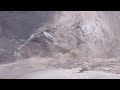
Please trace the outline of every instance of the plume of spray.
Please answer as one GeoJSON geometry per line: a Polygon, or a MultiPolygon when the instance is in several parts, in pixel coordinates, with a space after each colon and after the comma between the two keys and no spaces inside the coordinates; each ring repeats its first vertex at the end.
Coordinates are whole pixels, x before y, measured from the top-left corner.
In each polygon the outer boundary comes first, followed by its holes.
{"type": "Polygon", "coordinates": [[[111,48],[111,43],[114,39],[114,37],[113,33],[109,27],[109,25],[106,21],[102,19],[96,11],[63,11],[60,15],[58,20],[58,16],[57,15],[56,23],[58,24],[59,28],[55,33],[58,40],[58,41],[62,41],[58,44],[61,46],[65,48],[68,48],[74,51],[76,50],[80,52],[80,56],[87,57],[91,56],[93,57],[97,57],[106,52],[111,48]]]}
{"type": "MultiPolygon", "coordinates": [[[[44,35],[48,29],[53,33],[48,33],[45,35],[50,36],[54,39],[54,43],[49,45],[51,46],[49,47],[57,47],[55,46],[62,48],[68,52],[64,53],[54,51],[57,49],[51,49],[51,53],[53,53],[52,57],[50,57],[48,58],[52,58],[50,60],[50,62],[54,63],[52,62],[56,63],[56,65],[60,64],[61,65],[68,62],[82,59],[83,58],[95,58],[100,57],[111,48],[111,43],[114,38],[114,36],[108,24],[100,17],[96,11],[60,11],[62,12],[57,12],[54,17],[54,23],[46,25],[40,28],[32,35],[30,37],[26,43],[19,48],[19,51],[23,52],[21,50],[22,46],[23,47],[30,42],[30,41],[35,35],[39,35],[39,33],[44,32],[44,35]]],[[[46,60],[48,57],[40,57],[38,56],[40,60],[46,60]]],[[[29,52],[31,52],[30,49],[29,52]]],[[[46,62],[48,63],[47,60],[46,62]]],[[[32,57],[31,55],[30,57],[32,57]]]]}

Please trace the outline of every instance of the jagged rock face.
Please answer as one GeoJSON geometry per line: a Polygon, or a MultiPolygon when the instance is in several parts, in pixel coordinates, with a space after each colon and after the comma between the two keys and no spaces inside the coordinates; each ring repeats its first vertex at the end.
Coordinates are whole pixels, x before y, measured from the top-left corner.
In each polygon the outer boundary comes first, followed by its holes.
{"type": "MultiPolygon", "coordinates": [[[[41,12],[43,11],[37,12],[39,11],[33,12],[18,12],[12,11],[14,12],[0,12],[0,37],[5,39],[11,38],[11,40],[5,45],[0,44],[0,48],[4,48],[8,47],[7,45],[9,45],[10,49],[12,45],[12,53],[15,53],[11,56],[18,58],[16,59],[21,59],[30,57],[35,55],[39,55],[42,57],[50,56],[50,57],[55,55],[59,53],[65,54],[66,53],[71,54],[71,53],[76,56],[83,57],[99,57],[108,55],[108,57],[113,55],[114,56],[112,52],[110,55],[109,51],[114,52],[116,52],[110,48],[114,48],[113,43],[116,38],[116,42],[118,40],[117,38],[119,35],[119,21],[117,18],[113,18],[118,16],[120,15],[116,12],[112,12],[92,11],[55,11],[50,12],[46,11],[41,12]],[[13,38],[17,38],[17,41],[11,42],[13,38]],[[24,37],[23,42],[18,41],[18,40],[24,37]],[[15,49],[17,48],[18,50],[15,49]]],[[[116,55],[119,56],[118,52],[116,55]]]]}
{"type": "Polygon", "coordinates": [[[27,42],[21,46],[20,46],[18,50],[22,53],[19,54],[22,54],[27,57],[33,56],[36,55],[40,55],[42,57],[48,57],[52,56],[56,53],[60,52],[63,53],[67,52],[68,51],[63,48],[59,46],[56,45],[57,41],[54,35],[54,29],[56,29],[55,27],[49,26],[45,26],[41,28],[36,33],[32,35],[31,35],[27,42]]]}
{"type": "Polygon", "coordinates": [[[58,23],[60,26],[56,32],[56,38],[57,38],[59,42],[59,46],[70,49],[75,49],[73,48],[79,49],[81,56],[88,56],[97,57],[101,55],[103,53],[107,51],[111,48],[111,43],[113,39],[114,41],[114,35],[109,25],[104,18],[100,17],[99,16],[98,12],[94,11],[93,12],[85,11],[73,11],[71,12],[61,12],[61,17],[62,18],[58,19],[58,23]]]}
{"type": "Polygon", "coordinates": [[[25,51],[28,55],[29,52],[29,56],[36,55],[39,53],[43,53],[44,56],[47,56],[48,53],[52,54],[53,52],[55,56],[55,54],[64,52],[65,50],[65,53],[76,52],[76,50],[78,51],[77,54],[81,57],[98,57],[111,49],[111,43],[114,38],[114,36],[110,28],[108,23],[100,17],[98,13],[94,11],[93,12],[73,11],[69,12],[65,11],[64,13],[64,11],[60,13],[59,12],[60,16],[56,14],[55,20],[57,16],[58,17],[60,18],[55,21],[55,24],[50,24],[52,25],[45,26],[39,29],[36,34],[33,34],[28,41],[28,43],[24,45],[24,48],[22,46],[21,50],[25,50],[25,48],[29,49],[25,51]],[[48,34],[49,36],[53,37],[53,39],[49,37],[45,36],[48,34]],[[46,31],[47,33],[46,35],[45,33],[46,31]],[[36,54],[33,52],[37,52],[36,54]],[[54,42],[51,42],[52,41],[54,42]]]}
{"type": "Polygon", "coordinates": [[[45,37],[46,36],[42,33],[38,34],[40,35],[37,35],[30,39],[30,41],[21,48],[23,49],[19,49],[23,51],[24,49],[24,53],[25,51],[27,55],[28,54],[30,56],[36,55],[42,51],[43,54],[41,55],[47,55],[48,52],[49,54],[49,46],[51,45],[49,45],[51,41],[51,39],[49,42],[49,39],[45,37]]]}

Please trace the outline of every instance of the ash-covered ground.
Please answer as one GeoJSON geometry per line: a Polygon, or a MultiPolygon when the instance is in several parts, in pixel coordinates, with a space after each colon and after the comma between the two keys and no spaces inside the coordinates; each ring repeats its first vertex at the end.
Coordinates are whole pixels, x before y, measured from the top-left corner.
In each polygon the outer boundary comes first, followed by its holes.
{"type": "Polygon", "coordinates": [[[111,73],[118,74],[118,76],[111,74],[110,78],[119,78],[120,69],[120,61],[119,57],[120,53],[120,41],[119,36],[120,32],[119,28],[120,28],[120,11],[1,11],[0,14],[0,71],[0,78],[79,78],[87,78],[85,77],[94,78],[103,78],[107,73],[111,73]],[[93,71],[93,74],[88,73],[86,77],[79,76],[79,74],[82,75],[82,73],[89,71],[93,71]],[[61,74],[58,73],[64,72],[63,76],[58,76],[61,74]],[[69,75],[65,72],[70,70],[69,75]],[[76,75],[72,75],[72,73],[75,71],[76,75]],[[95,75],[104,75],[97,77],[95,75]],[[101,74],[101,71],[105,73],[101,74]],[[52,77],[51,74],[55,74],[52,77]]]}

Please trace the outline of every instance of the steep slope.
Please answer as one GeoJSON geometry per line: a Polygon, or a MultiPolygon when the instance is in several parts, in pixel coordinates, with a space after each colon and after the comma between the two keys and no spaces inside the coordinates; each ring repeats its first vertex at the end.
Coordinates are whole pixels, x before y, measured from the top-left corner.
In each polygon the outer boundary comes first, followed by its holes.
{"type": "Polygon", "coordinates": [[[17,12],[19,16],[11,17],[15,15],[10,13],[10,16],[4,15],[4,14],[12,12],[5,12],[0,15],[0,33],[1,31],[0,38],[1,36],[0,43],[0,57],[1,63],[7,63],[17,61],[13,63],[0,65],[0,78],[95,78],[93,79],[100,78],[120,78],[120,59],[119,57],[120,53],[120,49],[119,45],[120,45],[119,33],[120,33],[119,29],[120,25],[119,20],[120,12],[94,11],[58,11],[56,12],[43,12],[43,14],[39,14],[42,12],[29,12],[25,14],[27,12],[17,12]],[[9,39],[9,36],[13,36],[18,34],[20,35],[19,39],[9,39]],[[15,27],[11,28],[15,22],[15,27]],[[19,28],[17,32],[15,28],[19,28]],[[10,23],[11,19],[14,22],[10,23]],[[32,14],[40,13],[36,15],[32,14]],[[39,16],[42,19],[38,19],[39,16]],[[35,17],[33,19],[32,15],[35,17]],[[27,31],[24,33],[25,29],[27,31]],[[30,15],[26,14],[30,13],[30,15]],[[20,38],[24,37],[24,39],[20,38]],[[12,33],[10,32],[15,31],[12,33]],[[50,14],[50,18],[49,15],[47,15],[50,14]]]}
{"type": "Polygon", "coordinates": [[[55,57],[56,54],[64,52],[65,53],[72,53],[77,56],[82,58],[83,57],[99,57],[110,50],[111,48],[111,44],[114,39],[114,35],[107,22],[108,21],[102,20],[105,19],[100,17],[98,12],[94,11],[93,12],[85,11],[86,12],[80,11],[74,11],[66,12],[68,11],[64,11],[56,15],[55,16],[54,20],[55,22],[56,23],[52,24],[45,25],[37,30],[35,34],[31,35],[27,42],[24,45],[20,46],[19,51],[23,52],[24,53],[29,56],[28,57],[35,55],[38,55],[38,53],[45,53],[42,55],[47,56],[46,53],[52,54],[52,52],[55,57]],[[58,18],[60,19],[57,19],[58,18]]]}
{"type": "MultiPolygon", "coordinates": [[[[17,11],[10,12],[4,11],[6,12],[0,12],[1,13],[0,18],[0,38],[1,36],[0,43],[0,48],[5,50],[7,52],[11,52],[10,56],[13,57],[8,61],[7,57],[3,58],[5,59],[0,62],[9,62],[14,61],[19,59],[26,58],[30,57],[34,55],[42,54],[42,56],[53,56],[57,54],[58,53],[62,53],[62,54],[66,53],[70,53],[71,54],[75,57],[77,56],[82,58],[83,57],[99,57],[103,56],[108,58],[111,56],[116,56],[116,58],[119,54],[118,45],[115,46],[111,44],[116,39],[117,35],[111,26],[112,25],[110,20],[113,20],[113,17],[118,15],[116,15],[110,16],[109,14],[105,12],[91,11],[92,12],[86,11],[68,11],[70,12],[64,11],[58,11],[54,12],[54,11],[49,12],[45,11],[35,12],[15,12],[17,11]],[[117,49],[118,53],[116,55],[115,52],[117,49]],[[116,50],[110,49],[113,48],[116,47],[116,50]],[[22,52],[23,49],[22,58],[20,54],[22,52]],[[111,53],[109,53],[109,50],[111,50],[111,53]]],[[[6,57],[8,55],[9,57],[9,53],[6,53],[6,57]]],[[[115,20],[113,24],[114,25],[117,21],[115,20]]],[[[118,41],[116,40],[115,44],[118,41]]],[[[114,13],[113,11],[111,15],[114,13]]],[[[2,50],[1,53],[3,53],[2,50]]]]}

